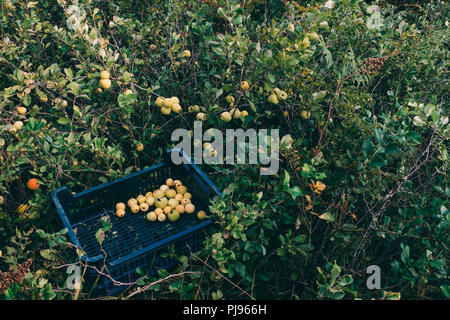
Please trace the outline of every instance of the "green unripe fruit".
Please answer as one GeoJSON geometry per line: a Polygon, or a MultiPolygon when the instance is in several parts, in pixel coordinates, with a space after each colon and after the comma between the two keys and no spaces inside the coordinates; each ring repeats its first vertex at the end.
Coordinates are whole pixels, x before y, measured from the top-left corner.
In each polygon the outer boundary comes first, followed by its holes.
{"type": "Polygon", "coordinates": [[[178,211],[174,210],[172,210],[167,216],[167,217],[170,222],[174,222],[178,220],[180,217],[180,213],[178,211]]]}
{"type": "Polygon", "coordinates": [[[307,119],[310,117],[310,111],[304,110],[302,110],[300,114],[302,118],[306,120],[307,119]]]}

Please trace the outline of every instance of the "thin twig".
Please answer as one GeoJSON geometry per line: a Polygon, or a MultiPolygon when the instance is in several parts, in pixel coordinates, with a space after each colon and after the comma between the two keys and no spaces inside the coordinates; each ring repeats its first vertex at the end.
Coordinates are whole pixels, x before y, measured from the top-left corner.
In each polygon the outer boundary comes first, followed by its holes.
{"type": "Polygon", "coordinates": [[[197,256],[195,254],[191,253],[192,256],[204,264],[216,273],[225,280],[245,294],[253,300],[256,300],[253,296],[243,289],[229,279],[223,275],[221,273],[197,256]]]}
{"type": "Polygon", "coordinates": [[[184,272],[179,273],[175,274],[172,274],[162,279],[160,279],[145,286],[141,288],[139,288],[135,291],[130,294],[126,297],[124,299],[126,300],[137,294],[141,293],[147,290],[153,286],[160,283],[165,281],[171,278],[182,276],[186,274],[198,274],[203,272],[196,272],[186,271],[184,272]]]}

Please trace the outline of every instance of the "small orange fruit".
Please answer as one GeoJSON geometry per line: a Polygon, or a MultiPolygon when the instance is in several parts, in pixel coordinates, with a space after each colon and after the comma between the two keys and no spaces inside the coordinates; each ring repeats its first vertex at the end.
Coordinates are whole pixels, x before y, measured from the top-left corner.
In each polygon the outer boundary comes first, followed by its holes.
{"type": "Polygon", "coordinates": [[[189,214],[192,214],[195,210],[195,206],[191,203],[189,203],[185,205],[185,212],[189,214]]]}
{"type": "Polygon", "coordinates": [[[158,107],[162,108],[160,107],[163,107],[164,103],[164,98],[162,97],[157,97],[155,101],[155,103],[158,107]]]}
{"type": "Polygon", "coordinates": [[[120,202],[116,204],[116,210],[123,209],[121,210],[125,210],[125,204],[121,202],[120,202]]]}
{"type": "Polygon", "coordinates": [[[111,87],[111,83],[112,84],[110,79],[101,79],[99,82],[100,87],[102,87],[104,89],[109,89],[111,87]]]}
{"type": "Polygon", "coordinates": [[[140,210],[144,212],[148,211],[149,207],[149,204],[145,202],[144,202],[140,204],[140,210]]]}
{"type": "Polygon", "coordinates": [[[177,200],[173,198],[171,198],[170,200],[169,198],[168,205],[169,206],[172,208],[174,208],[179,204],[178,200],[177,200]]]}
{"type": "Polygon", "coordinates": [[[164,107],[161,108],[161,113],[165,115],[169,115],[172,111],[173,110],[169,107],[170,108],[164,107]]]}
{"type": "Polygon", "coordinates": [[[25,115],[27,111],[28,110],[24,107],[20,106],[16,108],[17,112],[21,115],[25,115]]]}
{"type": "Polygon", "coordinates": [[[13,123],[13,127],[18,131],[22,129],[24,124],[23,123],[22,121],[16,121],[13,123]]]}
{"type": "Polygon", "coordinates": [[[203,211],[199,211],[197,214],[198,219],[202,220],[205,219],[206,215],[207,214],[203,211]]]}
{"type": "Polygon", "coordinates": [[[36,178],[32,178],[28,180],[27,184],[27,188],[34,191],[38,189],[39,188],[39,184],[36,178]]]}
{"type": "Polygon", "coordinates": [[[165,215],[163,213],[163,210],[160,208],[156,208],[154,211],[154,212],[157,216],[161,215],[165,215]]]}
{"type": "Polygon", "coordinates": [[[191,203],[191,200],[188,198],[184,198],[181,200],[181,204],[186,205],[191,203]]]}
{"type": "Polygon", "coordinates": [[[141,204],[145,202],[146,201],[146,197],[142,195],[138,195],[136,199],[139,204],[141,204]]]}
{"type": "Polygon", "coordinates": [[[144,150],[144,146],[143,143],[138,143],[136,147],[136,149],[138,152],[142,152],[144,150]]]}
{"type": "Polygon", "coordinates": [[[134,198],[130,198],[127,203],[130,208],[135,204],[137,204],[137,200],[134,198]]]}
{"type": "Polygon", "coordinates": [[[174,189],[167,189],[165,192],[165,196],[170,199],[175,197],[177,193],[174,189]]]}
{"type": "Polygon", "coordinates": [[[122,218],[125,214],[125,210],[123,209],[117,209],[116,212],[116,216],[120,218],[121,216],[122,218]]]}
{"type": "Polygon", "coordinates": [[[104,70],[100,72],[100,78],[103,79],[109,79],[110,77],[110,73],[106,70],[104,70]]]}
{"type": "Polygon", "coordinates": [[[179,103],[174,103],[171,107],[171,111],[175,113],[180,113],[180,112],[182,109],[179,103]]]}
{"type": "Polygon", "coordinates": [[[159,189],[158,189],[153,192],[153,196],[157,199],[164,197],[164,191],[163,191],[159,189]]]}
{"type": "Polygon", "coordinates": [[[155,203],[155,198],[152,196],[148,197],[146,197],[146,202],[149,206],[153,206],[155,203]]]}
{"type": "Polygon", "coordinates": [[[140,206],[137,204],[133,204],[131,207],[131,212],[134,213],[138,213],[140,209],[140,206]]]}
{"type": "Polygon", "coordinates": [[[197,112],[196,119],[200,121],[205,121],[207,117],[205,113],[201,112],[199,112],[198,114],[197,112]]]}
{"type": "Polygon", "coordinates": [[[176,188],[177,187],[181,185],[183,185],[181,181],[182,180],[174,180],[173,182],[176,188]]]}
{"type": "Polygon", "coordinates": [[[246,81],[241,81],[241,88],[244,92],[245,91],[249,90],[250,87],[248,82],[246,81]]]}
{"type": "Polygon", "coordinates": [[[156,216],[155,212],[152,211],[150,212],[146,215],[146,219],[149,221],[153,222],[157,220],[157,214],[156,216]]]}
{"type": "Polygon", "coordinates": [[[176,206],[175,209],[179,214],[183,214],[185,210],[184,211],[184,206],[180,204],[176,206]]]}
{"type": "Polygon", "coordinates": [[[171,212],[172,208],[171,206],[168,206],[164,207],[163,211],[165,214],[169,214],[171,212]]]}
{"type": "Polygon", "coordinates": [[[184,194],[187,192],[187,188],[185,186],[181,185],[176,188],[177,192],[177,193],[184,194]]]}
{"type": "Polygon", "coordinates": [[[230,112],[226,111],[224,113],[223,111],[220,117],[222,121],[226,122],[230,122],[232,120],[232,116],[231,116],[230,112]]]}
{"type": "Polygon", "coordinates": [[[181,56],[184,58],[190,58],[191,56],[191,52],[189,50],[185,50],[183,51],[181,56]]]}

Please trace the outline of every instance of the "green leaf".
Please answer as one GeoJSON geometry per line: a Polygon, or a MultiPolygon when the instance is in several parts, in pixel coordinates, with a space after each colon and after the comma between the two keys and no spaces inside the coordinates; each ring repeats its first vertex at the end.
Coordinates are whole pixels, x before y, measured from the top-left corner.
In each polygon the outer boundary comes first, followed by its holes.
{"type": "Polygon", "coordinates": [[[105,233],[103,229],[101,228],[95,233],[95,237],[99,244],[101,245],[103,242],[105,237],[105,233]]]}
{"type": "Polygon", "coordinates": [[[231,233],[234,239],[240,239],[240,233],[236,232],[238,231],[233,230],[231,233]]]}
{"type": "Polygon", "coordinates": [[[82,114],[78,106],[74,105],[73,104],[73,109],[76,114],[81,118],[82,118],[82,114]]]}
{"type": "Polygon", "coordinates": [[[12,283],[4,293],[5,296],[7,300],[11,300],[15,298],[16,294],[19,292],[20,285],[17,283],[12,283]]]}
{"type": "Polygon", "coordinates": [[[85,254],[84,250],[80,249],[81,248],[76,248],[76,252],[79,259],[81,259],[81,257],[85,254]]]}
{"type": "Polygon", "coordinates": [[[247,273],[245,265],[239,262],[237,262],[235,266],[235,269],[238,274],[243,278],[246,278],[247,274],[247,273]]]}
{"type": "Polygon", "coordinates": [[[218,11],[218,15],[224,18],[227,18],[227,15],[224,8],[223,7],[219,7],[217,13],[218,11]]]}
{"type": "Polygon", "coordinates": [[[67,118],[61,118],[57,120],[58,123],[62,125],[65,125],[71,122],[71,120],[67,118]]]}
{"type": "Polygon", "coordinates": [[[412,131],[411,131],[406,134],[406,137],[412,140],[416,143],[418,144],[421,143],[421,136],[418,132],[412,131]]]}
{"type": "Polygon", "coordinates": [[[382,157],[377,155],[378,156],[373,157],[373,158],[370,163],[371,166],[380,168],[386,165],[387,165],[387,161],[382,157]]]}
{"type": "Polygon", "coordinates": [[[337,291],[333,293],[332,292],[331,298],[335,300],[339,300],[343,298],[345,295],[345,293],[341,290],[337,291]]]}
{"type": "Polygon", "coordinates": [[[306,241],[307,237],[305,234],[302,234],[297,236],[292,240],[296,243],[304,243],[306,241]]]}
{"type": "Polygon", "coordinates": [[[409,246],[402,243],[401,242],[401,246],[400,244],[402,251],[401,256],[401,260],[406,264],[408,264],[410,255],[410,248],[409,246]]]}
{"type": "Polygon", "coordinates": [[[303,195],[303,193],[301,189],[297,186],[293,186],[290,190],[290,193],[293,199],[295,200],[295,198],[296,198],[303,195]]]}
{"type": "Polygon", "coordinates": [[[105,216],[100,219],[101,221],[102,229],[105,233],[106,232],[112,229],[113,226],[110,220],[110,216],[105,216]]]}
{"type": "Polygon", "coordinates": [[[264,52],[264,57],[267,59],[272,57],[272,54],[273,56],[272,50],[269,49],[264,52]]]}
{"type": "Polygon", "coordinates": [[[376,129],[375,127],[375,139],[378,144],[381,144],[383,141],[383,133],[381,128],[377,127],[376,129]]]}
{"type": "Polygon", "coordinates": [[[68,136],[67,138],[67,142],[70,144],[72,144],[75,140],[75,135],[72,131],[68,136]]]}
{"type": "Polygon", "coordinates": [[[26,94],[22,99],[23,104],[27,107],[29,107],[31,104],[31,99],[30,95],[26,94]]]}
{"type": "Polygon", "coordinates": [[[431,104],[427,104],[424,108],[423,111],[424,113],[427,118],[432,114],[435,109],[435,106],[431,104]]]}
{"type": "Polygon", "coordinates": [[[65,68],[64,71],[66,75],[68,80],[71,82],[73,79],[73,73],[71,69],[69,68],[65,68]]]}
{"type": "Polygon", "coordinates": [[[67,86],[68,92],[72,93],[74,96],[78,96],[80,92],[80,86],[79,84],[75,82],[72,82],[68,85],[67,86]]]}
{"type": "Polygon", "coordinates": [[[283,186],[285,187],[289,187],[290,176],[288,172],[284,169],[284,173],[285,173],[283,182],[283,186]]]}
{"type": "Polygon", "coordinates": [[[413,119],[413,124],[419,127],[424,126],[426,123],[421,117],[417,116],[416,115],[413,119]]]}
{"type": "Polygon", "coordinates": [[[142,269],[141,267],[137,267],[136,269],[136,273],[140,276],[143,276],[145,273],[142,269]]]}
{"type": "Polygon", "coordinates": [[[40,291],[40,298],[44,300],[51,300],[55,298],[56,297],[56,293],[53,291],[52,286],[50,283],[47,283],[40,291]]]}
{"type": "Polygon", "coordinates": [[[40,255],[45,259],[50,261],[54,261],[58,260],[57,253],[57,251],[52,249],[45,249],[40,251],[40,255]]]}
{"type": "Polygon", "coordinates": [[[397,292],[383,291],[382,295],[385,300],[399,300],[401,299],[401,295],[400,292],[397,292]]]}
{"type": "Polygon", "coordinates": [[[339,276],[341,272],[341,267],[335,263],[337,262],[335,261],[331,270],[331,277],[332,275],[330,282],[331,285],[334,284],[335,281],[339,276]]]}
{"type": "Polygon", "coordinates": [[[23,82],[24,80],[24,75],[22,71],[21,70],[17,70],[17,72],[16,77],[19,82],[23,82]]]}
{"type": "Polygon", "coordinates": [[[223,89],[222,88],[217,90],[215,95],[216,97],[216,99],[222,95],[223,93],[223,89]]]}
{"type": "Polygon", "coordinates": [[[450,285],[441,285],[440,288],[441,291],[446,298],[450,298],[450,285]]]}
{"type": "Polygon", "coordinates": [[[334,220],[334,217],[328,212],[326,212],[320,215],[319,216],[320,219],[325,220],[331,222],[335,221],[334,220]]]}
{"type": "Polygon", "coordinates": [[[39,125],[38,121],[33,117],[30,117],[27,125],[29,128],[33,130],[37,130],[39,125]]]}
{"type": "Polygon", "coordinates": [[[255,104],[251,101],[247,101],[249,102],[249,106],[252,111],[256,113],[257,113],[257,110],[255,104]]]}
{"type": "Polygon", "coordinates": [[[344,275],[343,277],[339,279],[339,285],[343,286],[347,286],[353,283],[353,279],[352,276],[348,275],[344,275]]]}
{"type": "Polygon", "coordinates": [[[45,95],[42,91],[37,88],[35,90],[39,98],[41,99],[45,97],[45,95]]]}

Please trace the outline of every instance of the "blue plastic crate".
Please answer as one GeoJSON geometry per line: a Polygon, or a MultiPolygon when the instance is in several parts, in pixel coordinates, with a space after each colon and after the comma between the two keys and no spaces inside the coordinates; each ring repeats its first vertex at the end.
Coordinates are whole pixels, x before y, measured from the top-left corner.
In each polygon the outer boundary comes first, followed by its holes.
{"type": "MultiPolygon", "coordinates": [[[[115,216],[115,204],[119,202],[126,203],[128,199],[158,188],[168,177],[181,180],[192,195],[192,201],[196,207],[196,211],[201,210],[208,212],[209,201],[216,195],[220,196],[220,192],[207,176],[178,149],[172,149],[188,160],[189,164],[174,165],[170,159],[171,150],[167,151],[163,162],[153,166],[108,183],[93,187],[73,195],[67,187],[59,188],[52,193],[52,197],[63,224],[68,230],[71,242],[77,247],[83,249],[86,254],[82,256],[82,261],[95,266],[100,270],[105,262],[105,268],[104,273],[109,274],[115,280],[126,283],[135,281],[138,277],[136,269],[149,270],[154,275],[158,269],[169,269],[178,263],[168,257],[162,257],[161,253],[167,253],[169,246],[173,246],[177,254],[189,255],[189,251],[195,252],[200,249],[206,234],[205,227],[210,224],[211,220],[199,220],[195,214],[183,214],[177,222],[150,222],[146,220],[144,213],[132,214],[127,206],[125,217],[119,218],[115,216]],[[109,216],[113,227],[106,234],[101,248],[96,238],[95,234],[101,226],[101,219],[105,216],[109,216]]],[[[114,294],[125,288],[115,286],[109,278],[103,276],[97,287],[108,294],[114,294]]],[[[96,271],[90,268],[92,275],[97,275],[96,271]]]]}

